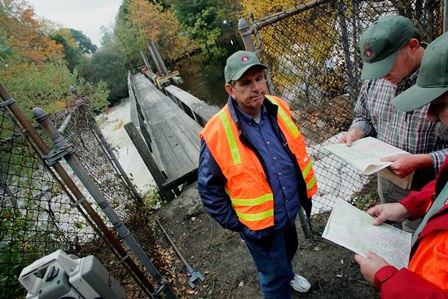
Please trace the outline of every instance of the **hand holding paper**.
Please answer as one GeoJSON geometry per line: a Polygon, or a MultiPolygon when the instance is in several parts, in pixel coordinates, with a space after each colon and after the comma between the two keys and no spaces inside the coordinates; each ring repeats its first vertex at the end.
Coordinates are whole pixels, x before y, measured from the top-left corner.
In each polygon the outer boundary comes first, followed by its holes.
{"type": "Polygon", "coordinates": [[[331,144],[326,146],[325,148],[359,170],[363,175],[370,175],[376,172],[380,172],[386,178],[402,188],[409,189],[411,185],[413,176],[413,172],[404,178],[401,178],[386,168],[394,162],[386,161],[382,161],[382,158],[399,154],[408,154],[407,152],[371,137],[366,137],[361,139],[354,141],[350,147],[345,144],[331,144]]]}
{"type": "Polygon", "coordinates": [[[378,226],[373,225],[374,218],[343,200],[337,200],[323,233],[322,237],[327,239],[355,252],[367,259],[366,253],[370,251],[385,259],[390,264],[400,269],[408,265],[409,254],[411,247],[411,240],[412,234],[401,230],[393,226],[387,224],[383,224],[378,226]]]}

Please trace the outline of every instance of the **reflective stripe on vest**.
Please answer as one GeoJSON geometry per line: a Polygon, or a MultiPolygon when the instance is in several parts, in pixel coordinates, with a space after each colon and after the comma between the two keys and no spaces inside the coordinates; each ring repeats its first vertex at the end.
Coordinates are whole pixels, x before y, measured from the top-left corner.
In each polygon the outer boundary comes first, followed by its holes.
{"type": "Polygon", "coordinates": [[[304,179],[306,184],[307,194],[309,198],[317,193],[317,185],[311,160],[306,150],[304,139],[299,130],[293,121],[291,116],[287,107],[282,100],[276,97],[272,96],[266,96],[272,103],[278,106],[278,114],[280,117],[281,121],[278,120],[279,126],[286,138],[290,149],[296,157],[304,179]]]}
{"type": "MultiPolygon", "coordinates": [[[[219,113],[210,119],[201,134],[213,156],[227,180],[225,188],[240,222],[252,230],[260,230],[274,225],[274,200],[272,191],[267,181],[265,172],[255,153],[241,142],[237,126],[231,117],[227,104],[219,113]]],[[[269,96],[270,100],[278,106],[278,124],[288,143],[289,148],[296,158],[306,183],[308,197],[314,195],[318,189],[311,162],[306,150],[303,137],[291,118],[288,107],[282,100],[269,96]]]]}
{"type": "Polygon", "coordinates": [[[218,113],[219,121],[216,119],[210,120],[208,126],[222,126],[222,130],[217,129],[213,130],[213,134],[218,134],[224,131],[226,141],[225,146],[223,141],[217,136],[210,139],[205,128],[202,134],[210,150],[227,179],[226,192],[229,196],[230,200],[240,222],[252,230],[260,230],[274,225],[274,200],[272,191],[267,181],[261,164],[251,149],[249,149],[239,140],[237,127],[231,119],[227,106],[218,113]],[[218,145],[214,145],[214,140],[218,145]]]}

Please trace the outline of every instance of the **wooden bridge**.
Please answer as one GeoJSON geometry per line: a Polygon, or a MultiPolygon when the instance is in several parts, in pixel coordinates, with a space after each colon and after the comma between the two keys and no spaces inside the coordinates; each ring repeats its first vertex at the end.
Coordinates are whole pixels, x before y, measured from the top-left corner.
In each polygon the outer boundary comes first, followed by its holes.
{"type": "Polygon", "coordinates": [[[151,173],[163,198],[168,200],[179,194],[184,186],[197,180],[200,142],[199,135],[203,126],[210,117],[218,111],[217,107],[208,105],[190,94],[172,85],[166,86],[160,91],[150,79],[154,77],[152,73],[147,72],[134,75],[129,73],[128,80],[129,93],[134,110],[130,112],[132,121],[124,126],[126,130],[151,173]]]}

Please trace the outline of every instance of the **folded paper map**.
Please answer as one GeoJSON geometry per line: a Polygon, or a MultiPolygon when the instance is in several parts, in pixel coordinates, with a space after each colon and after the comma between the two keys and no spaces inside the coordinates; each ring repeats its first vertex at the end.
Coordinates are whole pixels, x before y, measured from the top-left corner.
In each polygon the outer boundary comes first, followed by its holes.
{"type": "Polygon", "coordinates": [[[413,173],[403,178],[401,178],[386,168],[393,163],[391,162],[384,162],[380,159],[395,154],[405,153],[407,152],[400,149],[372,137],[367,137],[354,141],[349,148],[346,144],[331,144],[324,147],[332,153],[338,156],[357,169],[364,175],[370,175],[376,172],[380,172],[385,177],[402,188],[409,189],[412,183],[413,173]]]}
{"type": "Polygon", "coordinates": [[[322,237],[353,251],[361,256],[366,257],[366,252],[370,251],[385,259],[390,264],[399,269],[408,267],[409,255],[411,248],[411,242],[412,234],[399,229],[389,224],[384,224],[377,226],[372,225],[374,218],[341,199],[337,199],[326,225],[322,237]]]}

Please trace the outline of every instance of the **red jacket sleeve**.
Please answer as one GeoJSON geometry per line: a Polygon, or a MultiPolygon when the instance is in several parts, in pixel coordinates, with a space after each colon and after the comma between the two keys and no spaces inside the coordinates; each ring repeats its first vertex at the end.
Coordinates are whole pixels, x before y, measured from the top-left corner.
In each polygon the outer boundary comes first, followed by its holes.
{"type": "Polygon", "coordinates": [[[448,298],[448,291],[441,290],[439,287],[405,268],[398,270],[392,266],[385,266],[378,271],[375,275],[374,283],[376,288],[380,291],[380,297],[383,299],[391,298],[389,299],[404,298],[408,299],[417,298],[421,299],[424,298],[448,298]]]}
{"type": "Polygon", "coordinates": [[[435,197],[435,192],[436,180],[433,180],[426,185],[419,191],[412,191],[407,197],[403,198],[400,202],[411,214],[410,220],[413,220],[424,217],[427,211],[435,197]]]}

